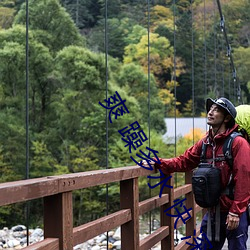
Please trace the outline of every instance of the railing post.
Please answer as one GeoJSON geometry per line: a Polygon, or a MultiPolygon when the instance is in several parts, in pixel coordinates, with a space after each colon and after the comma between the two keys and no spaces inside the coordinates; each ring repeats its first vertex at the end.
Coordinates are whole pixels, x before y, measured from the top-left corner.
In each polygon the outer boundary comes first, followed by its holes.
{"type": "Polygon", "coordinates": [[[50,196],[44,198],[44,238],[59,238],[59,242],[60,250],[73,250],[73,222],[72,199],[72,192],[66,192],[50,196]]]}
{"type": "Polygon", "coordinates": [[[121,209],[131,209],[131,212],[132,220],[128,222],[121,226],[121,249],[138,250],[139,250],[139,197],[138,178],[134,178],[134,179],[125,180],[120,182],[120,203],[121,209]]]}
{"type": "MultiPolygon", "coordinates": [[[[174,248],[174,217],[171,217],[167,215],[166,214],[164,211],[174,205],[174,189],[165,187],[162,193],[164,194],[168,194],[169,196],[169,202],[160,207],[160,214],[161,226],[168,226],[169,228],[169,235],[161,241],[161,250],[173,250],[174,248]]],[[[167,185],[174,186],[174,182],[173,178],[172,178],[168,180],[167,185]]],[[[166,212],[169,214],[174,214],[174,209],[171,209],[166,212]]],[[[166,177],[170,176],[171,175],[166,175],[166,177]]]]}
{"type": "MultiPolygon", "coordinates": [[[[192,208],[192,218],[189,219],[186,224],[186,236],[194,236],[194,229],[196,229],[196,204],[194,199],[193,192],[191,192],[185,195],[186,201],[186,207],[187,209],[192,208]]],[[[186,172],[185,175],[185,183],[187,184],[191,184],[192,176],[192,172],[186,172]]],[[[191,246],[187,249],[191,249],[192,248],[191,246]]],[[[193,240],[193,237],[192,238],[193,240]]]]}

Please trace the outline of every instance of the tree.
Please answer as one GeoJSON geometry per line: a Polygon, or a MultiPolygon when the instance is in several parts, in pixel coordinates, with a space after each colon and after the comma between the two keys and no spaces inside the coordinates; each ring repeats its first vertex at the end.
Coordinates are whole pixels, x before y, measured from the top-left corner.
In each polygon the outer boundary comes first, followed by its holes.
{"type": "MultiPolygon", "coordinates": [[[[54,52],[58,51],[66,46],[73,45],[84,45],[84,41],[79,32],[73,21],[69,15],[63,7],[59,4],[58,0],[42,0],[38,2],[34,0],[30,0],[29,3],[29,18],[30,22],[29,26],[30,30],[36,31],[36,39],[54,52]]],[[[25,3],[24,3],[15,18],[14,25],[19,24],[26,25],[26,14],[25,3]]]]}
{"type": "Polygon", "coordinates": [[[61,0],[62,5],[67,9],[75,23],[78,28],[83,30],[85,32],[97,24],[99,19],[100,19],[100,11],[101,5],[98,0],[87,0],[83,1],[75,0],[61,0]]]}
{"type": "Polygon", "coordinates": [[[171,30],[175,29],[174,28],[174,22],[173,13],[170,8],[168,8],[162,5],[156,5],[151,8],[150,17],[150,28],[152,31],[157,33],[156,30],[157,28],[161,26],[171,30]]]}
{"type": "Polygon", "coordinates": [[[250,48],[246,48],[240,47],[236,49],[234,54],[235,58],[235,64],[237,69],[238,75],[241,77],[237,79],[240,83],[243,90],[246,95],[247,96],[243,99],[247,98],[246,102],[248,103],[250,100],[249,96],[250,90],[250,77],[249,68],[250,66],[248,58],[249,58],[250,54],[250,48]]]}
{"type": "Polygon", "coordinates": [[[104,19],[99,22],[97,26],[90,31],[87,36],[87,40],[88,46],[92,51],[106,52],[106,49],[109,55],[122,61],[124,53],[124,49],[129,43],[129,37],[132,31],[134,23],[133,19],[125,18],[120,19],[116,18],[110,18],[106,20],[107,24],[107,30],[105,31],[104,19]],[[103,39],[104,35],[105,36],[104,32],[108,33],[106,37],[107,38],[106,45],[103,39]]]}
{"type": "Polygon", "coordinates": [[[14,17],[14,12],[16,11],[12,8],[5,7],[1,7],[1,4],[0,7],[0,30],[1,28],[6,29],[10,27],[11,27],[14,17]]]}
{"type": "Polygon", "coordinates": [[[163,131],[165,127],[164,120],[164,105],[159,97],[154,76],[150,74],[150,79],[148,79],[148,75],[143,72],[141,66],[132,63],[130,64],[126,64],[121,67],[119,74],[117,78],[117,82],[120,86],[124,88],[129,95],[134,97],[140,104],[140,110],[142,117],[143,123],[148,123],[149,112],[151,117],[151,126],[157,131],[163,131]],[[150,100],[150,110],[147,108],[150,100]]]}
{"type": "MultiPolygon", "coordinates": [[[[165,81],[170,80],[172,76],[174,64],[173,63],[173,48],[165,37],[160,37],[158,34],[152,33],[149,35],[150,43],[150,52],[149,50],[150,55],[148,55],[148,40],[148,36],[142,36],[140,42],[136,44],[132,44],[128,45],[125,49],[124,64],[128,63],[133,62],[142,66],[145,72],[147,72],[149,66],[150,68],[150,72],[154,74],[160,87],[164,86],[165,81]],[[148,63],[148,56],[149,56],[150,61],[148,63]]],[[[183,64],[180,59],[176,71],[177,77],[182,71],[183,64]]]]}
{"type": "MultiPolygon", "coordinates": [[[[31,103],[31,124],[36,131],[41,131],[48,120],[46,120],[45,114],[49,106],[51,93],[55,90],[50,77],[52,69],[52,58],[49,49],[35,39],[34,32],[30,31],[29,46],[29,84],[31,89],[30,93],[31,103]]],[[[25,27],[16,24],[13,28],[0,32],[0,40],[4,46],[0,53],[1,61],[2,65],[1,69],[2,73],[2,81],[5,87],[5,94],[9,96],[19,96],[17,92],[21,94],[20,97],[25,95],[25,52],[25,27]]],[[[22,102],[12,104],[16,106],[18,105],[22,105],[19,110],[23,110],[24,106],[22,102]]]]}

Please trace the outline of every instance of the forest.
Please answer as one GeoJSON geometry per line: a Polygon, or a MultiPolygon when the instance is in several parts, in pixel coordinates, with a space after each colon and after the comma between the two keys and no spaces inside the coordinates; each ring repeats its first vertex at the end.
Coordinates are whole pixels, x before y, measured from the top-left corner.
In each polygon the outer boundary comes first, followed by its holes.
{"type": "MultiPolygon", "coordinates": [[[[250,73],[249,68],[250,46],[250,2],[246,0],[220,0],[222,7],[230,49],[226,43],[216,0],[147,0],[38,0],[1,0],[0,6],[0,183],[31,178],[134,165],[131,157],[136,158],[136,154],[147,147],[159,151],[158,157],[169,158],[181,153],[196,140],[200,138],[201,133],[197,130],[194,138],[189,134],[177,140],[177,145],[171,145],[162,140],[162,135],[166,132],[165,117],[205,117],[205,98],[224,96],[232,100],[235,105],[250,102],[250,73]],[[136,122],[140,125],[140,130],[144,135],[144,143],[129,151],[125,140],[120,131],[136,122]],[[114,99],[118,92],[128,111],[116,116],[112,114],[112,124],[107,118],[110,112],[100,105],[114,99]],[[229,52],[233,57],[237,75],[234,74],[229,58],[229,52]]],[[[106,212],[107,206],[106,202],[107,186],[74,192],[75,225],[97,218],[106,212]]],[[[25,203],[20,205],[0,207],[0,227],[15,225],[25,220],[25,203]]],[[[30,224],[42,226],[42,201],[38,200],[30,203],[30,224]]],[[[108,187],[109,211],[115,211],[119,206],[119,186],[115,183],[108,187]]],[[[148,195],[147,179],[140,179],[141,199],[148,195]]]]}

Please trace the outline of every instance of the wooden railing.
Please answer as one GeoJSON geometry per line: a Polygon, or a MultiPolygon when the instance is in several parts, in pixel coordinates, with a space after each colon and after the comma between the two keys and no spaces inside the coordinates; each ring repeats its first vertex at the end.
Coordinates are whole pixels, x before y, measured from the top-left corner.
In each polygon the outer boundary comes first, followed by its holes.
{"type": "MultiPolygon", "coordinates": [[[[163,211],[174,205],[174,200],[185,194],[186,200],[185,204],[187,208],[192,208],[191,213],[192,217],[186,221],[186,236],[193,236],[194,228],[198,232],[198,226],[196,229],[196,213],[202,209],[195,204],[190,183],[191,177],[191,173],[187,173],[185,178],[186,182],[184,186],[173,189],[164,187],[161,199],[159,196],[139,202],[139,194],[138,177],[152,174],[153,173],[138,166],[132,166],[105,170],[101,170],[54,176],[24,180],[0,184],[0,206],[22,202],[40,198],[43,198],[44,210],[44,240],[26,247],[22,249],[29,250],[72,250],[75,245],[82,243],[96,236],[109,231],[117,227],[121,226],[121,250],[147,250],[161,241],[161,250],[184,249],[188,249],[187,241],[192,242],[193,237],[185,241],[181,242],[178,246],[174,247],[174,217],[168,216],[163,211]],[[77,227],[73,228],[73,212],[72,191],[110,183],[119,181],[120,185],[120,210],[116,212],[77,227]],[[160,206],[160,227],[150,235],[140,241],[139,238],[139,216],[153,210],[160,206]]],[[[179,219],[177,225],[179,228],[183,223],[179,219]]],[[[173,186],[172,177],[167,183],[173,186]]],[[[174,209],[170,209],[168,213],[174,214],[174,209]]]]}

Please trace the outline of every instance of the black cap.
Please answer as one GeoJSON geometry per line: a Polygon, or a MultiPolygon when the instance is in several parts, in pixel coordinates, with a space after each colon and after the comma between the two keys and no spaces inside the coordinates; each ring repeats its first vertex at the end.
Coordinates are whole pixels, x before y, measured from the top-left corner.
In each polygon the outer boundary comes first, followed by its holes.
{"type": "Polygon", "coordinates": [[[213,100],[214,99],[208,98],[206,101],[206,105],[207,113],[208,113],[212,105],[215,104],[219,106],[225,110],[231,115],[234,120],[235,120],[237,113],[237,112],[234,105],[227,99],[223,97],[221,97],[221,98],[213,100]]]}

